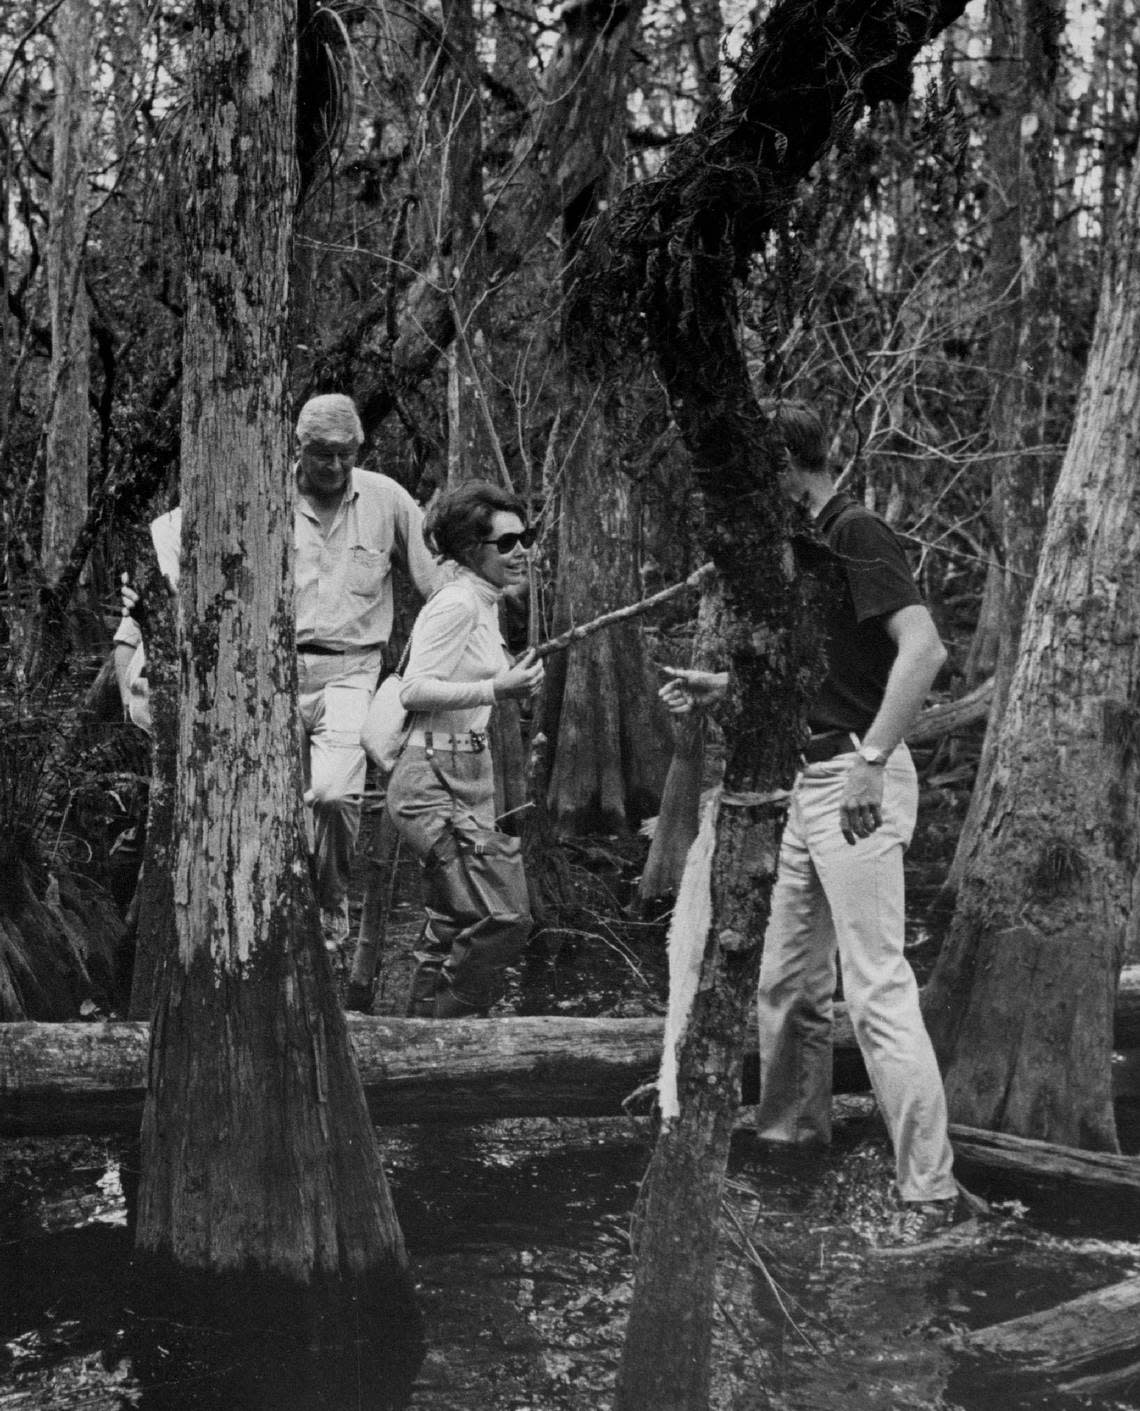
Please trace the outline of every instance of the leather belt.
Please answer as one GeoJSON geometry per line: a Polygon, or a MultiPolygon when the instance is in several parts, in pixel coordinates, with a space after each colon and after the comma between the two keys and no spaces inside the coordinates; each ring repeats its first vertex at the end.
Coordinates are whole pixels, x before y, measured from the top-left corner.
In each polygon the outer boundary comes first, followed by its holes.
{"type": "Polygon", "coordinates": [[[856,738],[852,731],[834,730],[811,735],[801,754],[803,761],[807,764],[820,763],[844,754],[854,752],[858,746],[856,738]]]}
{"type": "Polygon", "coordinates": [[[481,753],[487,749],[487,737],[485,732],[472,731],[442,735],[438,735],[431,731],[414,729],[409,735],[408,742],[409,746],[435,751],[450,752],[455,751],[462,752],[481,753]]]}
{"type": "Polygon", "coordinates": [[[336,657],[357,654],[365,654],[381,650],[387,644],[380,642],[345,648],[338,648],[316,643],[307,642],[297,644],[296,649],[298,655],[311,655],[336,657]]]}

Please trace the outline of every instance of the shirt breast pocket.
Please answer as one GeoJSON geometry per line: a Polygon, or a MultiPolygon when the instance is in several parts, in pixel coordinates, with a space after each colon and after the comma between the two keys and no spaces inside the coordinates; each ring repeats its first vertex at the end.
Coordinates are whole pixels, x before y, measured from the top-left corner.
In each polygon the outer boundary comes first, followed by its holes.
{"type": "Polygon", "coordinates": [[[380,593],[388,572],[390,555],[387,551],[378,551],[357,544],[350,549],[346,578],[346,586],[349,592],[365,596],[375,596],[380,593]]]}

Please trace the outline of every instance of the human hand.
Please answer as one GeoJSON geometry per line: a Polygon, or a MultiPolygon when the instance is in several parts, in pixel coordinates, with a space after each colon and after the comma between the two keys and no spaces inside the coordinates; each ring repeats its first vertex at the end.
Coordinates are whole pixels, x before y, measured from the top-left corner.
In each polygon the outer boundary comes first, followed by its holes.
{"type": "Polygon", "coordinates": [[[494,694],[496,699],[532,697],[540,690],[544,679],[544,665],[537,657],[537,651],[532,648],[527,651],[514,665],[494,679],[494,694]]]}
{"type": "Polygon", "coordinates": [[[144,625],[146,614],[145,605],[142,599],[142,595],[131,585],[129,574],[124,570],[120,575],[120,612],[122,617],[132,617],[140,627],[144,625]]]}
{"type": "Polygon", "coordinates": [[[659,697],[671,712],[678,714],[687,713],[695,707],[702,708],[722,698],[727,691],[728,677],[727,672],[713,673],[681,668],[662,667],[663,672],[670,678],[658,691],[659,697]]]}
{"type": "Polygon", "coordinates": [[[840,828],[847,843],[853,845],[860,839],[870,836],[883,824],[882,803],[884,780],[884,769],[882,765],[872,765],[857,757],[852,763],[846,777],[839,807],[840,828]]]}

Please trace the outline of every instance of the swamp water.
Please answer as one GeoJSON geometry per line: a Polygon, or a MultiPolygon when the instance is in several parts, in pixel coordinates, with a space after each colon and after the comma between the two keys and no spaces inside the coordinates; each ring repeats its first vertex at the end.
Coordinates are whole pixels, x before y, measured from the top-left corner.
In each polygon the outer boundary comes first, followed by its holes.
{"type": "MultiPolygon", "coordinates": [[[[891,1164],[883,1130],[868,1098],[839,1098],[833,1149],[807,1158],[773,1157],[741,1131],[734,1143],[722,1231],[712,1411],[1140,1411],[1140,1372],[1099,1394],[1065,1394],[1044,1384],[1016,1384],[952,1351],[954,1334],[1014,1318],[1140,1273],[1140,1226],[1085,1196],[1036,1194],[1026,1209],[970,1171],[971,1188],[1005,1203],[965,1244],[892,1259],[871,1252],[889,1225],[891,1164]]],[[[594,1411],[611,1406],[632,1279],[628,1222],[650,1154],[646,1130],[625,1119],[526,1120],[381,1129],[380,1139],[423,1313],[425,1342],[407,1405],[414,1411],[594,1411]]],[[[144,1313],[130,1279],[131,1245],[118,1169],[126,1146],[110,1139],[0,1140],[0,1411],[353,1411],[382,1411],[391,1402],[365,1377],[351,1390],[305,1392],[294,1356],[227,1391],[260,1326],[257,1307],[215,1355],[175,1374],[133,1359],[122,1334],[144,1313]]],[[[506,1006],[511,1012],[639,1015],[661,1011],[661,951],[651,927],[612,929],[598,913],[571,919],[580,954],[519,970],[506,1006]]],[[[421,915],[407,878],[397,892],[373,1013],[397,1013],[409,979],[421,915]]],[[[1140,1153],[1140,1054],[1117,1060],[1118,1120],[1123,1149],[1140,1153]]],[[[928,968],[934,948],[917,912],[909,951],[917,969],[928,968]]],[[[383,1340],[384,1328],[364,1325],[361,1340],[383,1340]]],[[[193,1341],[198,1332],[190,1319],[176,1333],[193,1341]]]]}
{"type": "MultiPolygon", "coordinates": [[[[1140,1233],[1083,1200],[1043,1198],[1027,1210],[1010,1202],[963,1245],[899,1257],[876,1255],[871,1247],[889,1223],[889,1159],[881,1128],[867,1098],[838,1099],[836,1145],[825,1156],[773,1158],[742,1130],[734,1144],[723,1232],[713,1406],[716,1411],[894,1411],[899,1408],[960,1411],[1140,1408],[1140,1379],[1091,1396],[1000,1380],[996,1369],[972,1365],[947,1346],[955,1332],[1014,1318],[1140,1272],[1140,1233]]],[[[628,1219],[649,1152],[643,1135],[624,1119],[500,1121],[476,1126],[385,1129],[380,1133],[424,1315],[427,1345],[407,1404],[415,1411],[581,1411],[610,1405],[630,1288],[628,1219]]],[[[0,1144],[3,1209],[0,1255],[0,1411],[118,1411],[132,1407],[186,1411],[227,1402],[219,1393],[231,1366],[201,1364],[188,1376],[144,1380],[124,1346],[121,1330],[141,1310],[130,1308],[129,1242],[115,1141],[54,1138],[0,1144]]],[[[232,1411],[311,1411],[294,1380],[292,1386],[245,1382],[232,1411]]],[[[386,1404],[366,1382],[333,1398],[313,1393],[311,1408],[360,1411],[386,1404]]],[[[1140,1127],[1128,1095],[1135,1073],[1122,1085],[1121,1127],[1128,1150],[1140,1147],[1140,1127]]],[[[248,1330],[235,1327],[224,1363],[240,1359],[248,1330]]]]}

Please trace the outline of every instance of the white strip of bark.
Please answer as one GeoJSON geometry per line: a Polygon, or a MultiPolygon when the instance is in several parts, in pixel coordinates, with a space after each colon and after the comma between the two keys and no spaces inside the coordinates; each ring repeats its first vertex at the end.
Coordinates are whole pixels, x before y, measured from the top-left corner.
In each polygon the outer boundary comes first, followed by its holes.
{"type": "Polygon", "coordinates": [[[687,1029],[698,986],[704,952],[712,919],[711,886],[711,867],[721,790],[713,790],[703,809],[699,830],[688,854],[668,934],[669,994],[661,1065],[658,1083],[658,1099],[662,1121],[676,1120],[680,1113],[677,1085],[677,1060],[687,1029]]]}

